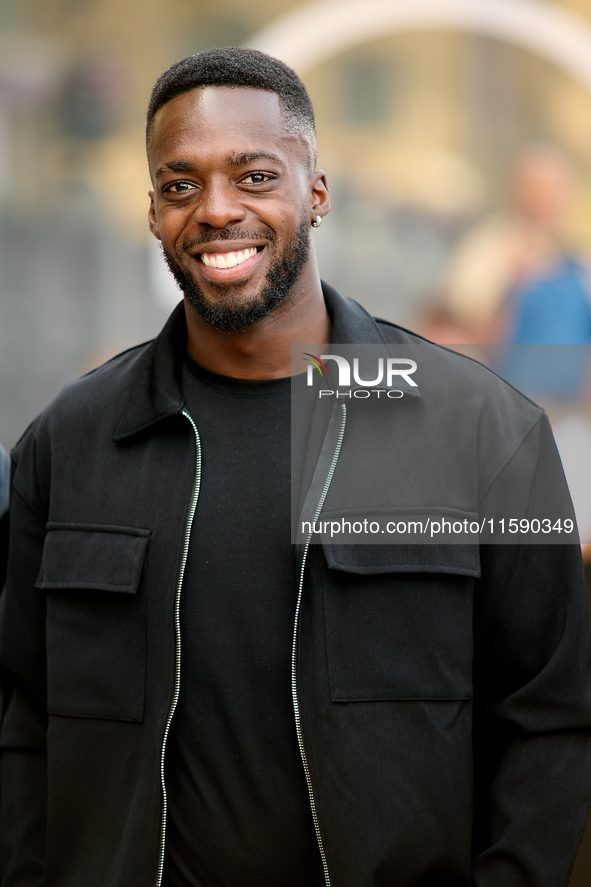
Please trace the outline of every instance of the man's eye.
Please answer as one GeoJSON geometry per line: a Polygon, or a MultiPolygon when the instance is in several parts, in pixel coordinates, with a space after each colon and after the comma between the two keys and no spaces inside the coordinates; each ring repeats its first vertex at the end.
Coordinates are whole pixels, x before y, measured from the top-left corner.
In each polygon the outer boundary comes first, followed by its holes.
{"type": "Polygon", "coordinates": [[[196,186],[190,182],[182,181],[176,181],[178,182],[173,182],[166,186],[163,190],[165,193],[180,194],[185,194],[193,190],[196,186]]]}
{"type": "Polygon", "coordinates": [[[267,182],[272,180],[273,177],[270,174],[261,172],[253,172],[243,177],[241,181],[246,184],[255,184],[255,185],[267,183],[267,182]]]}

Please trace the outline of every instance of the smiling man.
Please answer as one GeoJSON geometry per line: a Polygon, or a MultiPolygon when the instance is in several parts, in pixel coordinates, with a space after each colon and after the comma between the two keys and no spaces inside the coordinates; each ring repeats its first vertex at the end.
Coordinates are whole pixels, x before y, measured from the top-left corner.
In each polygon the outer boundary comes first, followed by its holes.
{"type": "Polygon", "coordinates": [[[265,81],[260,71],[251,73],[248,88],[216,83],[221,78],[213,58],[202,88],[185,90],[183,76],[191,77],[191,61],[184,62],[164,75],[152,98],[148,112],[147,147],[154,189],[151,193],[150,228],[161,242],[164,256],[186,298],[190,353],[203,367],[232,376],[251,378],[289,377],[291,370],[289,345],[299,341],[328,342],[330,327],[309,232],[331,208],[325,175],[317,169],[313,111],[306,92],[298,90],[283,65],[267,71],[267,86],[277,77],[276,89],[283,81],[285,94],[252,87],[265,81]],[[267,346],[272,350],[267,363],[260,356],[267,346]],[[237,331],[248,332],[240,337],[227,335],[237,331]]]}
{"type": "Polygon", "coordinates": [[[0,643],[5,709],[0,736],[1,772],[0,884],[5,887],[514,887],[565,886],[590,807],[590,634],[578,545],[412,544],[341,544],[297,532],[291,545],[292,524],[312,527],[319,516],[385,515],[391,527],[427,509],[464,527],[499,508],[514,490],[534,521],[568,494],[544,412],[483,367],[378,320],[319,280],[312,233],[331,208],[325,174],[317,170],[313,111],[303,83],[285,64],[253,50],[232,48],[196,54],[165,71],[153,90],[146,125],[151,182],[149,224],[185,297],[157,339],[120,355],[64,391],[29,428],[13,452],[10,553],[0,643]],[[392,370],[401,389],[366,409],[355,386],[311,403],[312,365],[329,385],[331,364],[346,365],[335,350],[293,370],[291,346],[302,342],[323,352],[343,346],[421,348],[420,361],[392,370]],[[297,444],[290,459],[291,397],[297,444]]]}

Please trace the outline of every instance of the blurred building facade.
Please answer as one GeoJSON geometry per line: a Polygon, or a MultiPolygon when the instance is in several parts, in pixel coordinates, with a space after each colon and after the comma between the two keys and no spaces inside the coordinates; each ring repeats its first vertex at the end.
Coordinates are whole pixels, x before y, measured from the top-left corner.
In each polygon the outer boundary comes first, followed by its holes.
{"type": "MultiPolygon", "coordinates": [[[[146,224],[148,180],[143,147],[144,115],[150,89],[158,74],[176,59],[206,47],[249,42],[273,21],[304,4],[287,2],[219,0],[216,4],[193,0],[5,0],[0,7],[0,438],[8,447],[61,386],[118,350],[156,334],[176,296],[159,263],[157,248],[149,238],[146,224]]],[[[583,251],[591,251],[591,91],[565,71],[541,56],[505,41],[462,30],[436,28],[425,25],[359,43],[305,71],[304,76],[317,111],[321,168],[326,169],[334,196],[334,210],[316,235],[321,269],[327,280],[378,314],[408,326],[438,297],[456,244],[471,224],[508,203],[507,171],[522,146],[537,141],[553,143],[567,153],[578,168],[582,185],[571,222],[573,236],[583,251]]],[[[556,0],[552,5],[575,14],[583,27],[591,26],[591,8],[586,0],[556,0]]],[[[323,40],[314,29],[314,9],[310,4],[310,40],[323,40]]]]}

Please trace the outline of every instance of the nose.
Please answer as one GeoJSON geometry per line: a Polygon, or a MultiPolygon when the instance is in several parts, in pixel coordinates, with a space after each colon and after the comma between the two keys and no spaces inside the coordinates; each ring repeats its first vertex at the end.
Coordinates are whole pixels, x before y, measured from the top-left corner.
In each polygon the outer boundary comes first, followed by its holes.
{"type": "Polygon", "coordinates": [[[244,220],[246,214],[246,210],[240,198],[240,194],[228,181],[213,181],[204,185],[196,202],[194,213],[195,221],[201,224],[220,229],[244,220]]]}

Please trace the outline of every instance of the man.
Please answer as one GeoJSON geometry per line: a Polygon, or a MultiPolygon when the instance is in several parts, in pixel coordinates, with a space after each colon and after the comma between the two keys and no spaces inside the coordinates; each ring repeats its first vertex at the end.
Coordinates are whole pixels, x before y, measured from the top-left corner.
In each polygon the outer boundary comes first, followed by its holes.
{"type": "Polygon", "coordinates": [[[149,221],[186,299],[156,340],[121,355],[66,390],[33,424],[15,449],[9,569],[0,657],[10,697],[2,729],[2,887],[161,887],[250,887],[342,887],[454,885],[555,887],[566,882],[589,808],[589,636],[578,546],[337,544],[312,538],[320,516],[376,507],[389,518],[437,505],[439,517],[491,510],[514,487],[534,506],[547,489],[564,490],[560,469],[542,411],[483,368],[380,321],[319,282],[311,233],[331,208],[325,175],[315,169],[314,116],[304,87],[289,67],[255,51],[234,48],[200,53],[173,66],[155,85],[148,114],[147,143],[152,186],[149,221]],[[359,386],[325,394],[311,402],[306,373],[295,379],[294,464],[289,459],[291,344],[317,343],[321,372],[335,343],[425,350],[419,398],[409,364],[383,397],[365,413],[359,386]],[[297,545],[290,545],[290,471],[294,477],[297,545]],[[371,432],[372,457],[362,452],[371,432]]]}

